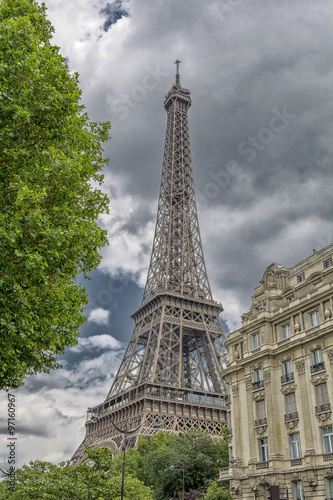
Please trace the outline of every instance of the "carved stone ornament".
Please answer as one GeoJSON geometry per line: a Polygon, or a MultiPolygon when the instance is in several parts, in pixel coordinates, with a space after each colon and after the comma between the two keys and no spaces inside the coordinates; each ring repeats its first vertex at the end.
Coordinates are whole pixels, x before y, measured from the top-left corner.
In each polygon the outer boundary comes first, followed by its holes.
{"type": "Polygon", "coordinates": [[[328,357],[331,364],[333,363],[333,349],[328,349],[327,352],[328,357]]]}
{"type": "Polygon", "coordinates": [[[265,392],[261,391],[259,391],[252,394],[253,401],[258,402],[256,401],[261,401],[261,400],[265,399],[265,392]]]}
{"type": "Polygon", "coordinates": [[[259,483],[260,485],[269,486],[270,484],[268,480],[267,475],[266,477],[262,471],[259,478],[259,483]]]}
{"type": "Polygon", "coordinates": [[[232,484],[230,488],[232,492],[238,495],[241,495],[242,493],[241,483],[240,482],[232,484]]]}
{"type": "Polygon", "coordinates": [[[325,308],[324,314],[326,319],[328,319],[332,316],[332,312],[328,307],[326,310],[325,308]]]}
{"type": "Polygon", "coordinates": [[[262,436],[262,435],[266,434],[267,430],[267,426],[259,426],[261,427],[256,427],[256,431],[258,435],[262,436]]]}
{"type": "Polygon", "coordinates": [[[333,467],[327,467],[329,468],[325,468],[323,474],[325,478],[329,479],[333,477],[333,467]]]}
{"type": "Polygon", "coordinates": [[[230,436],[227,436],[228,445],[231,446],[232,446],[232,435],[228,435],[230,436]]]}
{"type": "Polygon", "coordinates": [[[288,430],[295,430],[298,426],[298,418],[297,420],[293,420],[286,422],[285,423],[288,430]]]}
{"type": "Polygon", "coordinates": [[[263,379],[265,383],[267,383],[271,381],[271,373],[269,369],[267,369],[263,371],[263,379]]]}
{"type": "Polygon", "coordinates": [[[318,417],[319,422],[324,423],[330,420],[331,416],[331,412],[329,410],[328,412],[317,414],[317,419],[318,417]]]}
{"type": "Polygon", "coordinates": [[[290,394],[296,391],[297,386],[294,384],[292,385],[286,385],[281,387],[281,391],[284,395],[289,394],[290,394]]]}
{"type": "Polygon", "coordinates": [[[297,321],[294,326],[295,330],[295,332],[299,332],[301,330],[301,326],[297,321]]]}
{"type": "Polygon", "coordinates": [[[299,473],[295,472],[294,472],[291,477],[291,481],[294,482],[296,482],[300,480],[300,478],[299,473]]]}
{"type": "Polygon", "coordinates": [[[231,389],[234,396],[238,396],[239,392],[239,388],[238,384],[235,384],[231,386],[231,389]]]}
{"type": "Polygon", "coordinates": [[[305,372],[305,362],[302,358],[302,360],[296,361],[296,363],[295,363],[298,374],[301,374],[305,372]]]}
{"type": "Polygon", "coordinates": [[[246,377],[245,380],[245,385],[247,390],[252,389],[252,377],[250,376],[251,377],[246,377]]]}
{"type": "Polygon", "coordinates": [[[307,478],[309,485],[314,490],[315,488],[318,484],[318,479],[315,473],[315,472],[310,470],[309,472],[308,470],[307,478]]]}
{"type": "Polygon", "coordinates": [[[326,374],[324,375],[319,375],[311,378],[311,383],[316,386],[322,384],[326,382],[328,378],[328,375],[326,374]]]}
{"type": "Polygon", "coordinates": [[[258,486],[255,480],[251,483],[250,484],[250,488],[253,492],[257,492],[258,490],[258,486]]]}

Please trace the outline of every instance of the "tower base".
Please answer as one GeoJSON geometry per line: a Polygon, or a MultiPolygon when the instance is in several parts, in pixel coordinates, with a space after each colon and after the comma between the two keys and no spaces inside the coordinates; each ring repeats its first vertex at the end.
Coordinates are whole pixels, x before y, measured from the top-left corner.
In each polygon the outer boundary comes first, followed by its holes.
{"type": "Polygon", "coordinates": [[[129,434],[126,441],[126,449],[134,447],[139,435],[149,438],[161,430],[175,434],[179,434],[193,428],[208,432],[214,440],[222,440],[222,428],[227,428],[226,415],[226,404],[225,397],[219,394],[147,383],[144,383],[115,397],[108,399],[100,405],[88,410],[88,418],[86,424],[86,436],[72,458],[72,462],[74,465],[82,461],[85,457],[84,451],[85,447],[99,448],[106,447],[113,451],[122,450],[124,445],[124,435],[118,431],[112,424],[113,421],[119,428],[125,428],[126,424],[129,431],[139,426],[137,432],[129,434]]]}

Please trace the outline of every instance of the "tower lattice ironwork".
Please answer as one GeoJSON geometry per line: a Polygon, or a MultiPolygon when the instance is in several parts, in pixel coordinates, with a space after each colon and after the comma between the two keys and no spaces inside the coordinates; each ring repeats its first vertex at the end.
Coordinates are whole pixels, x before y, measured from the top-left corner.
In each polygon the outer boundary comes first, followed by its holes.
{"type": "Polygon", "coordinates": [[[119,427],[125,420],[130,427],[142,426],[126,443],[127,447],[133,446],[139,434],[150,436],[160,429],[176,433],[195,427],[208,431],[215,438],[221,438],[221,428],[226,427],[224,386],[220,373],[226,359],[225,336],[218,316],[223,309],[221,304],[213,300],[204,259],[198,221],[191,154],[188,119],[188,111],[191,104],[190,91],[180,86],[179,63],[177,59],[177,71],[175,83],[165,97],[164,108],[167,113],[167,122],[161,182],[154,239],[146,285],[140,307],[131,314],[135,326],[124,356],[110,391],[103,403],[89,410],[86,425],[86,437],[74,455],[73,462],[81,460],[85,446],[107,446],[112,449],[119,449],[124,438],[111,423],[115,422],[119,427]]]}

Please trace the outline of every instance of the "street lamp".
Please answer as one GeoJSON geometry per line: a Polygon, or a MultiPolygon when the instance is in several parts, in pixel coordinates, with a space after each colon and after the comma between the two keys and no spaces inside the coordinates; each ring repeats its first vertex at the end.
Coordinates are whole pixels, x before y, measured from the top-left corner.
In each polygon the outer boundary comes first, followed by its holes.
{"type": "MultiPolygon", "coordinates": [[[[116,430],[122,434],[124,434],[123,451],[123,456],[122,477],[121,496],[121,500],[123,500],[124,494],[124,489],[125,467],[125,458],[126,446],[127,434],[131,434],[134,433],[141,427],[142,423],[138,426],[136,428],[132,429],[129,430],[127,426],[127,420],[125,425],[125,429],[122,429],[117,426],[112,420],[111,422],[113,426],[114,426],[116,430]]],[[[90,418],[90,419],[93,424],[97,422],[98,421],[98,417],[96,414],[92,414],[90,418]]],[[[153,428],[158,428],[161,426],[158,424],[154,424],[153,428]]]]}
{"type": "Polygon", "coordinates": [[[141,426],[143,424],[141,424],[134,429],[128,430],[127,424],[127,420],[126,423],[125,428],[124,430],[119,428],[115,423],[111,421],[112,424],[118,432],[124,434],[123,451],[123,458],[122,477],[121,496],[121,500],[123,500],[124,492],[124,488],[125,468],[125,460],[126,446],[127,434],[135,433],[141,426]]]}
{"type": "MultiPolygon", "coordinates": [[[[180,468],[182,468],[182,472],[183,476],[182,477],[183,481],[182,496],[182,500],[184,500],[185,481],[185,461],[183,461],[182,466],[177,466],[180,468]]],[[[171,465],[170,468],[172,470],[173,470],[177,467],[173,465],[171,465]]]]}

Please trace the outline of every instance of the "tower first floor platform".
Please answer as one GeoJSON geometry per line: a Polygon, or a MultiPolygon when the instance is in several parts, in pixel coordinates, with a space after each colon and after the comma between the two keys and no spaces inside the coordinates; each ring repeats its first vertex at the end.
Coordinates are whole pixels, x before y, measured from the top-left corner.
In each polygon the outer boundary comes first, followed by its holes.
{"type": "Polygon", "coordinates": [[[195,428],[208,432],[214,440],[222,439],[222,429],[227,426],[226,421],[226,404],[225,397],[219,394],[193,390],[180,389],[168,386],[144,383],[133,389],[126,391],[118,396],[106,400],[101,404],[88,410],[86,426],[86,436],[72,458],[73,463],[79,463],[84,457],[84,447],[107,447],[111,450],[121,450],[124,446],[128,449],[136,444],[139,435],[150,437],[161,430],[177,434],[195,428]],[[124,434],[118,431],[113,424],[122,429],[127,428],[129,434],[124,444],[124,434]],[[131,429],[139,428],[132,434],[131,429]]]}

